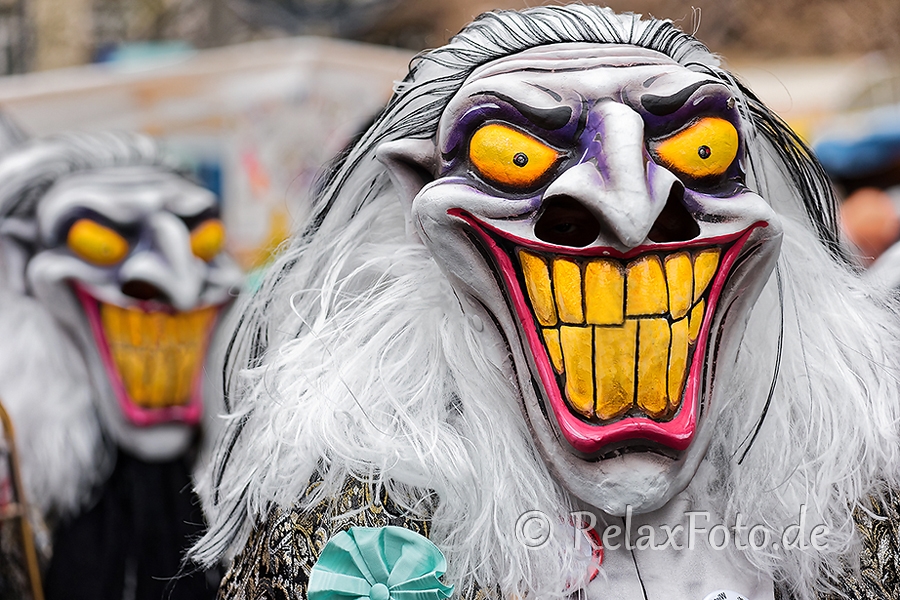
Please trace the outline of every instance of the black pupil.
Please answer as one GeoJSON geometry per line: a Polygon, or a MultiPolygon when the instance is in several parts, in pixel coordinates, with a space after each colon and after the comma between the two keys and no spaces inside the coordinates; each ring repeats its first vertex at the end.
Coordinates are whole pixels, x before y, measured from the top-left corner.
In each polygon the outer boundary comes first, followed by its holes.
{"type": "Polygon", "coordinates": [[[514,154],[513,161],[515,165],[519,167],[523,167],[527,164],[529,159],[527,155],[521,152],[514,154]]]}
{"type": "Polygon", "coordinates": [[[701,159],[706,159],[710,157],[711,153],[711,149],[705,145],[701,145],[698,149],[698,153],[701,159]]]}

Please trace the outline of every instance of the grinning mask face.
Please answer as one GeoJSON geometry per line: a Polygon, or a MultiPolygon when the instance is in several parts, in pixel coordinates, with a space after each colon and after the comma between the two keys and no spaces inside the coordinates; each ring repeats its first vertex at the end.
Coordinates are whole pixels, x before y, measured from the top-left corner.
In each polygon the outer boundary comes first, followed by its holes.
{"type": "Polygon", "coordinates": [[[67,175],[58,179],[37,204],[38,251],[28,266],[27,277],[37,296],[77,334],[92,367],[103,422],[117,444],[147,459],[176,456],[185,449],[202,414],[203,366],[212,329],[231,289],[241,283],[240,271],[222,251],[224,232],[213,194],[169,171],[150,166],[104,168],[67,175]]]}
{"type": "Polygon", "coordinates": [[[716,383],[727,379],[748,314],[773,267],[782,236],[778,219],[766,201],[745,186],[745,135],[733,92],[720,81],[687,69],[660,53],[632,46],[578,43],[542,46],[491,62],[475,70],[444,110],[434,142],[403,140],[383,145],[379,152],[401,189],[411,190],[410,221],[450,277],[474,323],[493,325],[509,346],[522,392],[523,409],[538,448],[559,480],[580,499],[613,514],[658,509],[688,484],[705,454],[723,398],[716,383]],[[423,170],[435,176],[433,181],[420,181],[423,170]]]}

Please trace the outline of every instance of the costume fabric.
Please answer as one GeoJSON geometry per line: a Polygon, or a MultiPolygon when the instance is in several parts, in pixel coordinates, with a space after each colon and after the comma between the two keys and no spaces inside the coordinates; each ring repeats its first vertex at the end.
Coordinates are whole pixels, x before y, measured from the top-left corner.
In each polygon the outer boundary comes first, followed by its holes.
{"type": "Polygon", "coordinates": [[[203,533],[203,518],[196,497],[191,490],[191,461],[186,457],[159,463],[148,463],[119,450],[113,472],[98,492],[96,502],[75,519],[62,522],[54,534],[54,560],[50,565],[46,578],[46,597],[63,599],[132,598],[146,600],[165,598],[190,600],[215,597],[218,580],[215,570],[207,572],[183,564],[184,554],[191,542],[203,533]]]}
{"type": "MultiPolygon", "coordinates": [[[[305,599],[309,573],[326,541],[337,532],[352,526],[402,526],[428,536],[428,522],[404,517],[404,512],[385,498],[375,504],[367,487],[357,482],[349,484],[338,499],[322,503],[311,510],[298,503],[287,510],[273,509],[263,522],[255,529],[244,548],[235,558],[220,588],[218,597],[237,600],[258,599],[286,600],[305,599]]],[[[873,500],[854,511],[854,518],[862,540],[858,574],[849,574],[830,582],[833,590],[819,594],[820,600],[867,600],[872,599],[895,600],[900,598],[900,512],[894,496],[888,506],[873,500]]],[[[788,600],[795,597],[786,588],[775,587],[775,599],[788,600]]],[[[484,600],[494,597],[484,590],[477,590],[471,598],[484,600]]]]}

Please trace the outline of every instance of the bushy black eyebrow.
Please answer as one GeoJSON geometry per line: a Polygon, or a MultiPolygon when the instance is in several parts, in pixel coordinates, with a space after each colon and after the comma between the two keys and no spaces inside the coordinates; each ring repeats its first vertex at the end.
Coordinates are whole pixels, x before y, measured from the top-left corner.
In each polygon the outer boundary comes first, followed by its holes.
{"type": "Polygon", "coordinates": [[[216,219],[220,218],[220,211],[218,205],[213,205],[193,215],[177,215],[185,224],[189,230],[192,230],[201,223],[211,219],[216,219]]]}
{"type": "Polygon", "coordinates": [[[78,206],[70,210],[52,226],[50,239],[54,245],[63,243],[69,231],[74,223],[82,219],[86,219],[104,226],[130,239],[138,237],[140,227],[140,220],[130,220],[120,221],[88,207],[78,206]]]}
{"type": "Polygon", "coordinates": [[[684,105],[697,89],[709,84],[719,84],[719,82],[707,80],[695,83],[669,96],[659,96],[650,94],[646,94],[641,97],[641,103],[644,109],[656,116],[665,116],[675,112],[684,105]]]}
{"type": "Polygon", "coordinates": [[[492,96],[510,105],[530,121],[534,124],[548,131],[552,131],[560,129],[566,125],[570,120],[572,116],[572,108],[567,106],[562,106],[551,108],[539,108],[531,106],[500,93],[496,92],[489,92],[485,91],[473,95],[472,97],[485,96],[492,96]]]}

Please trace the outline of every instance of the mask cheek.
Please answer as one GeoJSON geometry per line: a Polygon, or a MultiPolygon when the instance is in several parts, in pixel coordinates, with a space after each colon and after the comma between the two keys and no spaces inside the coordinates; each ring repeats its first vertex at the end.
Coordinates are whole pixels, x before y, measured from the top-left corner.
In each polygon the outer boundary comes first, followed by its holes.
{"type": "MultiPolygon", "coordinates": [[[[447,215],[468,214],[484,219],[514,220],[531,231],[531,221],[527,218],[539,210],[542,204],[541,196],[520,197],[488,190],[462,176],[452,175],[438,180],[425,186],[414,199],[411,208],[411,220],[419,229],[423,221],[435,221],[443,223],[447,215]]],[[[451,223],[456,223],[459,218],[454,218],[451,223]]]]}
{"type": "Polygon", "coordinates": [[[764,198],[754,191],[743,189],[732,195],[726,196],[719,196],[708,194],[688,188],[685,192],[685,206],[701,225],[705,236],[715,235],[720,231],[732,230],[737,227],[742,229],[756,222],[760,221],[772,224],[779,220],[772,207],[764,198]]]}

